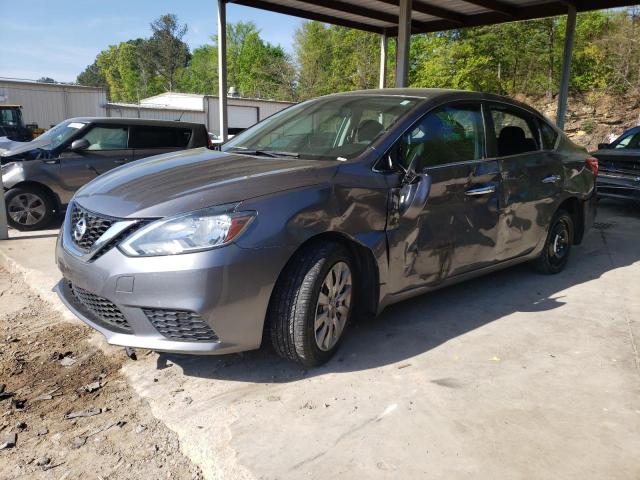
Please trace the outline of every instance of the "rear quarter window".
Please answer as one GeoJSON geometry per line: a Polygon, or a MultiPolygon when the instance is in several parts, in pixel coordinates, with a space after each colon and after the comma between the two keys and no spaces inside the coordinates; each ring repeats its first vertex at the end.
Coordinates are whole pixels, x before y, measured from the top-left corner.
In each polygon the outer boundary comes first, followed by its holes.
{"type": "Polygon", "coordinates": [[[131,148],[145,149],[150,148],[186,148],[191,138],[192,133],[191,129],[167,127],[143,126],[134,126],[132,129],[130,144],[131,148]]]}

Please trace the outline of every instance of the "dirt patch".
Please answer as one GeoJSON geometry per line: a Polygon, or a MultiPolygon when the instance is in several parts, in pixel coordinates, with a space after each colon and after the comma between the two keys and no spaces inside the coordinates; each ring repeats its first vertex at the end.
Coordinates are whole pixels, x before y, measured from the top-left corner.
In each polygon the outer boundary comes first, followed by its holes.
{"type": "Polygon", "coordinates": [[[79,478],[89,474],[89,478],[116,479],[137,479],[160,478],[185,479],[201,478],[201,473],[180,451],[177,437],[151,415],[148,405],[133,392],[120,372],[121,362],[128,361],[122,349],[110,349],[104,353],[91,339],[94,334],[87,327],[62,321],[58,313],[37,295],[32,293],[20,278],[0,269],[0,393],[0,424],[0,479],[79,478]]]}

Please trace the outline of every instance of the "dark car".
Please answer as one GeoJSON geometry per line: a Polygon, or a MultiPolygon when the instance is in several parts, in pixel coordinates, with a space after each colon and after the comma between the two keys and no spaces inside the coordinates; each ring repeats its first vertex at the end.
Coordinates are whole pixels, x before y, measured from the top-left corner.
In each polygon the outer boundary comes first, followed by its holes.
{"type": "Polygon", "coordinates": [[[34,230],[46,227],[50,222],[54,212],[63,209],[77,190],[92,179],[114,168],[145,157],[187,149],[210,146],[207,129],[201,124],[183,122],[118,118],[72,118],[57,125],[31,142],[24,143],[0,144],[0,160],[8,222],[10,226],[20,230],[34,230]]]}
{"type": "Polygon", "coordinates": [[[264,332],[280,355],[308,366],[322,364],[336,351],[351,317],[378,313],[389,304],[460,281],[530,260],[543,273],[558,273],[565,267],[572,245],[579,244],[595,218],[595,160],[530,107],[500,96],[447,90],[389,89],[332,95],[302,103],[273,115],[224,144],[221,152],[200,149],[144,160],[101,176],[78,191],[68,209],[55,254],[64,278],[56,288],[62,300],[78,317],[105,335],[110,344],[186,353],[226,353],[259,348],[264,332]]]}
{"type": "Polygon", "coordinates": [[[26,126],[24,122],[20,105],[0,104],[0,137],[5,137],[10,140],[24,142],[32,140],[33,134],[31,130],[26,126]]]}
{"type": "Polygon", "coordinates": [[[611,144],[600,144],[597,151],[593,152],[593,156],[599,159],[599,172],[597,180],[598,196],[630,199],[640,202],[640,126],[626,131],[611,144]]]}

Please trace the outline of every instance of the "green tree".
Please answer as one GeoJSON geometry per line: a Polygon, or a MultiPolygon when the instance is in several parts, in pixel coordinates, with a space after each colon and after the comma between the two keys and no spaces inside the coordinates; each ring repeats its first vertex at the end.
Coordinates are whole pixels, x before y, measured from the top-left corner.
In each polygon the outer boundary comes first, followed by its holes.
{"type": "MultiPolygon", "coordinates": [[[[260,38],[260,32],[252,22],[239,22],[227,25],[227,83],[229,87],[235,87],[241,96],[282,99],[293,99],[295,95],[295,70],[288,56],[281,47],[272,45],[260,38]]],[[[204,45],[195,49],[187,68],[183,71],[178,88],[188,92],[208,94],[218,93],[217,59],[217,36],[212,36],[213,45],[204,45]]]]}
{"type": "Polygon", "coordinates": [[[380,39],[379,35],[338,26],[330,26],[317,22],[304,22],[296,32],[294,38],[294,46],[298,72],[298,96],[303,99],[334,92],[377,87],[378,81],[380,39]]]}
{"type": "Polygon", "coordinates": [[[187,66],[183,71],[179,81],[178,89],[184,92],[189,93],[210,94],[217,93],[218,74],[217,55],[217,48],[213,45],[203,45],[193,50],[190,60],[187,66]]]}
{"type": "Polygon", "coordinates": [[[175,14],[166,14],[151,22],[152,35],[149,40],[143,43],[141,47],[148,65],[155,73],[163,79],[164,87],[169,91],[174,89],[181,71],[187,64],[190,56],[189,49],[183,39],[187,32],[187,25],[181,25],[175,14]]]}
{"type": "Polygon", "coordinates": [[[108,88],[108,84],[106,78],[104,74],[98,65],[96,59],[92,64],[87,66],[84,71],[77,76],[76,83],[86,86],[90,86],[108,88]]]}

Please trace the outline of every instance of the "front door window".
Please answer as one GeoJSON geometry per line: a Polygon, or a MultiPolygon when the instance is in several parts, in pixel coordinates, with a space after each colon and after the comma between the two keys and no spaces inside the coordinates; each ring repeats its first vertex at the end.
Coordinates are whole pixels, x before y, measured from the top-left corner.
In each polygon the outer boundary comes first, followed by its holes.
{"type": "Polygon", "coordinates": [[[89,143],[87,150],[101,151],[108,150],[118,150],[127,149],[128,131],[128,127],[114,126],[96,126],[87,132],[82,138],[86,139],[89,143]]]}

